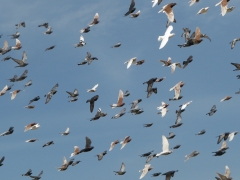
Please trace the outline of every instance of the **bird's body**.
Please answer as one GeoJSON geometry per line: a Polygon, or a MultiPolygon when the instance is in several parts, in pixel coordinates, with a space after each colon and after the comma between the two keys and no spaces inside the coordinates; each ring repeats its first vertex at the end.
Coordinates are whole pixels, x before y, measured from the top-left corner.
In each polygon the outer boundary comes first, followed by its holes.
{"type": "Polygon", "coordinates": [[[158,156],[156,157],[163,155],[168,155],[172,153],[174,151],[169,150],[169,143],[166,137],[163,135],[162,138],[162,152],[161,152],[155,155],[158,156]]]}

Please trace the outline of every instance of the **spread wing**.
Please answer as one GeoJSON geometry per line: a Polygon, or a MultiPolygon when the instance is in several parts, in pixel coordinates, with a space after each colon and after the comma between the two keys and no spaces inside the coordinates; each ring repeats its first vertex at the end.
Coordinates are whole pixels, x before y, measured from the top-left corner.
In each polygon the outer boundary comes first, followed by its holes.
{"type": "Polygon", "coordinates": [[[232,141],[235,135],[235,132],[233,132],[229,134],[229,141],[232,141]]]}
{"type": "Polygon", "coordinates": [[[167,139],[163,134],[162,139],[162,144],[163,148],[162,146],[163,152],[169,151],[169,144],[167,139]]]}
{"type": "Polygon", "coordinates": [[[123,162],[120,169],[120,170],[122,173],[125,169],[125,164],[123,162]]]}
{"type": "Polygon", "coordinates": [[[96,89],[98,86],[98,84],[96,84],[92,89],[96,90],[96,89]]]}
{"type": "Polygon", "coordinates": [[[142,175],[141,173],[140,179],[141,179],[147,174],[148,170],[151,165],[150,164],[146,164],[143,170],[142,171],[142,175]]]}
{"type": "Polygon", "coordinates": [[[80,42],[84,42],[84,38],[81,34],[80,38],[80,42]]]}
{"type": "Polygon", "coordinates": [[[196,26],[195,37],[195,38],[193,39],[200,40],[201,34],[200,29],[197,27],[196,26]]]}
{"type": "Polygon", "coordinates": [[[86,146],[84,147],[89,148],[91,145],[91,141],[87,136],[86,139],[86,146]]]}
{"type": "Polygon", "coordinates": [[[136,1],[132,0],[130,5],[129,10],[130,11],[134,8],[135,4],[135,2],[136,1]]]}
{"type": "Polygon", "coordinates": [[[63,165],[62,163],[63,167],[65,164],[66,166],[68,162],[67,161],[65,156],[63,159],[63,165]]]}
{"type": "Polygon", "coordinates": [[[172,8],[167,9],[169,8],[165,9],[165,12],[167,16],[169,21],[172,22],[174,21],[174,14],[172,8]]]}
{"type": "Polygon", "coordinates": [[[24,50],[22,57],[22,62],[26,62],[27,58],[27,55],[25,51],[24,50]]]}
{"type": "Polygon", "coordinates": [[[26,76],[26,75],[28,72],[28,70],[25,70],[22,75],[17,79],[19,79],[25,76],[26,76]]]}
{"type": "Polygon", "coordinates": [[[19,39],[16,39],[16,47],[20,47],[21,45],[21,43],[19,39]]]}
{"type": "Polygon", "coordinates": [[[12,58],[12,60],[16,62],[17,64],[22,65],[25,63],[21,60],[17,60],[19,59],[12,58]]]}
{"type": "Polygon", "coordinates": [[[38,176],[39,178],[43,173],[43,171],[41,171],[38,176]]]}
{"type": "Polygon", "coordinates": [[[4,45],[2,49],[7,50],[8,46],[8,42],[5,40],[4,41],[4,45]]]}
{"type": "Polygon", "coordinates": [[[230,178],[230,170],[228,166],[226,166],[225,169],[225,176],[228,178],[230,178]]]}
{"type": "Polygon", "coordinates": [[[119,90],[118,102],[116,103],[119,105],[121,105],[123,101],[124,95],[122,90],[119,90]]]}
{"type": "Polygon", "coordinates": [[[3,156],[0,161],[0,164],[4,161],[5,157],[6,156],[3,156]]]}
{"type": "Polygon", "coordinates": [[[71,128],[67,128],[65,132],[66,133],[68,133],[70,129],[71,128]]]}
{"type": "Polygon", "coordinates": [[[228,5],[228,1],[226,0],[222,0],[221,4],[221,8],[222,16],[223,16],[227,13],[228,5]]]}

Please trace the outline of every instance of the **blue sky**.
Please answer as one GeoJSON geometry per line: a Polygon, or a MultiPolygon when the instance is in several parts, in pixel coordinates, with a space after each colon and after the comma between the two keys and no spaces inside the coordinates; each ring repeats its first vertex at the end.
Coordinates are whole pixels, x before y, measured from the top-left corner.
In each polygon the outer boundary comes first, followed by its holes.
{"type": "Polygon", "coordinates": [[[239,73],[233,70],[232,62],[238,63],[239,43],[231,50],[229,42],[240,36],[238,30],[239,0],[229,1],[229,6],[236,6],[235,10],[222,17],[220,7],[214,7],[218,1],[210,2],[201,1],[189,7],[188,1],[174,1],[178,4],[173,9],[177,23],[173,23],[173,31],[176,35],[170,39],[164,48],[159,50],[158,36],[165,35],[167,16],[158,12],[163,6],[173,1],[164,0],[160,5],[153,8],[150,0],[144,2],[136,0],[136,11],[141,10],[140,16],[135,19],[123,16],[128,10],[131,0],[117,1],[88,1],[84,0],[56,1],[37,1],[25,0],[20,2],[15,0],[9,1],[4,0],[1,4],[0,34],[3,34],[0,42],[7,40],[10,46],[15,45],[15,41],[7,35],[17,32],[14,25],[22,21],[26,21],[26,28],[21,27],[17,30],[22,34],[19,38],[22,44],[22,49],[3,55],[1,59],[9,55],[14,58],[21,59],[23,50],[27,52],[29,65],[23,68],[14,68],[17,64],[11,60],[0,62],[1,81],[0,88],[11,84],[7,79],[12,78],[14,74],[19,75],[28,69],[28,77],[23,81],[14,83],[12,90],[26,89],[17,95],[16,99],[11,101],[9,91],[1,97],[1,117],[0,133],[5,132],[10,126],[14,126],[14,133],[8,136],[0,137],[0,157],[5,156],[4,164],[0,169],[0,174],[3,180],[22,179],[30,179],[21,175],[29,169],[33,169],[33,176],[38,174],[43,169],[42,179],[90,179],[97,178],[103,180],[107,178],[116,179],[122,178],[133,179],[139,179],[140,175],[138,171],[144,167],[146,160],[137,155],[153,150],[156,154],[162,150],[162,135],[166,135],[170,132],[174,132],[177,136],[169,142],[171,147],[181,143],[182,146],[170,155],[154,159],[150,163],[153,168],[143,179],[151,179],[150,173],[159,172],[166,172],[172,170],[179,170],[172,179],[213,179],[217,172],[224,174],[226,164],[230,167],[232,177],[236,178],[240,176],[237,157],[240,146],[239,134],[232,141],[227,143],[230,148],[225,155],[218,157],[213,157],[211,152],[220,148],[216,136],[224,132],[239,131],[238,109],[240,97],[234,93],[239,89],[239,81],[236,77],[239,73]],[[144,113],[134,116],[129,113],[118,119],[110,119],[123,108],[111,109],[110,105],[116,103],[119,89],[130,91],[131,95],[124,99],[128,113],[132,100],[143,98],[139,106],[144,109],[144,113]],[[58,172],[56,168],[61,166],[63,157],[69,158],[74,146],[84,147],[86,135],[90,138],[94,147],[93,151],[75,156],[75,160],[81,160],[81,163],[63,172],[58,172]],[[195,32],[196,27],[200,28],[201,32],[208,35],[212,41],[205,39],[198,45],[180,49],[177,45],[183,44],[184,40],[181,35],[185,26],[195,32]],[[194,60],[184,69],[178,69],[172,75],[169,67],[163,67],[159,60],[171,57],[173,62],[184,62],[191,54],[194,60]],[[98,11],[100,23],[92,27],[90,32],[83,35],[87,45],[81,48],[74,48],[73,44],[78,43],[80,35],[79,30],[86,27],[92,20],[98,11]],[[118,145],[99,162],[95,155],[109,149],[111,142],[117,139],[122,140],[129,135],[133,140],[123,149],[118,145]],[[146,98],[146,86],[142,83],[153,77],[167,77],[164,81],[153,85],[158,88],[158,94],[153,94],[150,98],[146,98]],[[176,121],[176,111],[182,103],[193,101],[182,115],[183,126],[175,129],[168,128],[176,121]],[[181,80],[186,83],[181,92],[183,98],[178,101],[171,102],[167,100],[175,95],[168,90],[181,80]],[[88,51],[99,60],[90,65],[78,66],[79,62],[83,61],[88,51]],[[135,56],[139,60],[145,59],[145,63],[141,66],[131,66],[128,70],[124,62],[135,56]],[[60,84],[57,93],[46,105],[44,96],[56,83],[60,84]],[[164,118],[157,114],[157,108],[163,101],[169,103],[169,111],[164,118]],[[78,101],[69,104],[66,91],[72,91],[76,88],[80,91],[78,101]],[[85,101],[95,95],[100,95],[92,114],[89,110],[89,105],[85,101]],[[88,121],[95,115],[97,108],[101,108],[103,112],[108,112],[107,116],[97,121],[88,121]],[[41,124],[39,130],[23,132],[26,125],[33,122],[41,124]],[[36,27],[43,22],[48,22],[54,32],[50,35],[44,35],[45,27],[36,27]],[[119,170],[122,162],[125,163],[127,173],[122,177],[114,175],[113,171],[119,170]],[[31,110],[23,108],[32,99],[39,95],[41,99],[34,103],[35,109],[31,110]],[[199,155],[184,163],[184,156],[195,150],[200,151],[199,155]],[[215,103],[218,111],[211,117],[205,115],[215,103]],[[211,8],[206,15],[195,15],[200,9],[207,6],[211,8]],[[99,86],[96,93],[86,93],[87,89],[91,88],[98,82],[99,86]],[[70,134],[64,138],[58,133],[64,131],[70,126],[70,134]],[[51,146],[42,148],[42,144],[52,140],[56,143],[51,146]],[[228,95],[232,96],[231,100],[220,103],[221,99],[228,95]],[[31,79],[33,83],[31,87],[23,88],[24,84],[31,79]],[[109,47],[119,42],[123,43],[121,47],[114,49],[109,47]],[[25,141],[32,138],[39,138],[35,143],[26,143],[25,141]],[[154,123],[151,128],[142,128],[144,123],[154,123]],[[195,136],[203,128],[207,133],[202,136],[195,136]],[[46,47],[57,45],[53,50],[45,52],[46,47]]]}

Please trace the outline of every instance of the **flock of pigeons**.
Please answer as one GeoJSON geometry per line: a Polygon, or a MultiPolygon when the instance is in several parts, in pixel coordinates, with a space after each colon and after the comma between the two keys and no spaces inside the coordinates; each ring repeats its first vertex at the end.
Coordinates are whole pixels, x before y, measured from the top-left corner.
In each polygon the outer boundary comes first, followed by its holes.
{"type": "MultiPolygon", "coordinates": [[[[174,150],[178,149],[182,145],[177,145],[172,148],[169,148],[169,140],[175,137],[174,133],[170,132],[168,137],[162,135],[162,151],[158,153],[152,154],[153,151],[142,154],[141,157],[146,157],[146,164],[141,171],[140,179],[142,179],[149,171],[153,169],[149,163],[154,158],[165,155],[170,155],[174,150]]],[[[164,48],[170,38],[174,36],[172,23],[176,23],[176,20],[174,16],[173,7],[177,5],[176,3],[171,3],[162,7],[159,13],[164,12],[167,16],[167,28],[164,35],[158,37],[158,41],[161,42],[159,49],[164,48]]],[[[75,166],[82,161],[74,161],[73,157],[78,155],[84,152],[88,152],[94,149],[90,138],[86,136],[86,141],[85,148],[81,149],[77,146],[74,146],[74,149],[70,156],[71,160],[67,161],[66,157],[63,157],[63,162],[61,167],[57,168],[59,172],[67,170],[71,166],[75,166]]],[[[201,43],[204,37],[211,41],[211,40],[206,34],[202,34],[199,27],[196,27],[196,31],[191,34],[191,30],[187,28],[183,28],[183,36],[185,43],[177,46],[181,47],[187,47],[201,43]]],[[[222,156],[228,149],[226,140],[233,141],[234,136],[239,132],[236,131],[232,132],[226,132],[219,135],[218,138],[217,145],[223,141],[221,148],[214,152],[214,156],[222,156]]],[[[171,68],[171,73],[175,72],[176,68],[186,68],[193,60],[193,56],[189,56],[182,64],[178,62],[172,62],[170,57],[166,60],[160,60],[163,65],[171,68]]],[[[21,33],[17,32],[14,34],[9,35],[12,39],[16,39],[16,45],[12,47],[8,47],[8,43],[5,39],[3,48],[0,48],[0,54],[2,55],[6,54],[12,50],[20,50],[22,47],[19,38],[21,33]]],[[[189,101],[189,102],[182,104],[178,110],[176,110],[176,120],[174,125],[170,126],[170,128],[178,128],[183,124],[181,115],[185,110],[193,101],[189,101]]],[[[147,99],[154,93],[157,94],[157,88],[153,87],[153,83],[164,81],[165,77],[160,78],[152,78],[142,84],[147,84],[147,99]]],[[[185,84],[182,80],[170,89],[170,91],[174,90],[174,96],[168,100],[170,101],[174,101],[184,98],[181,95],[181,90],[185,84]]],[[[28,65],[27,60],[27,54],[24,50],[21,60],[8,56],[3,59],[4,62],[11,59],[18,65],[15,67],[24,67],[28,65]]],[[[125,105],[124,98],[130,95],[129,91],[124,92],[120,89],[119,92],[117,102],[111,105],[111,108],[123,107],[125,105]]],[[[216,6],[221,5],[221,15],[224,16],[228,13],[233,11],[235,7],[228,7],[229,0],[221,0],[216,6]]],[[[131,103],[131,107],[129,113],[137,115],[145,112],[137,106],[143,99],[137,99],[131,103]]],[[[110,143],[110,147],[109,151],[113,150],[116,144],[121,143],[121,150],[129,143],[131,142],[131,136],[126,136],[123,141],[116,140],[110,143]]],[[[131,0],[130,6],[125,16],[130,16],[133,18],[137,18],[140,14],[140,10],[135,13],[135,1],[131,0]]],[[[165,176],[166,180],[170,180],[178,170],[171,170],[164,173],[157,172],[152,174],[153,177],[157,177],[161,174],[165,176]]],[[[22,81],[27,78],[28,69],[26,70],[19,76],[15,75],[8,80],[13,83],[15,82],[22,81]]],[[[45,104],[49,103],[53,96],[57,93],[58,83],[44,96],[46,99],[45,104]]],[[[88,27],[82,29],[79,33],[86,33],[90,32],[90,27],[99,23],[99,14],[96,13],[93,20],[88,27]]],[[[127,69],[131,67],[131,65],[142,65],[145,61],[143,60],[137,61],[136,56],[123,63],[127,65],[127,69]]],[[[169,104],[164,102],[157,108],[159,114],[163,117],[167,114],[169,104]]],[[[226,166],[226,171],[224,175],[217,172],[218,177],[215,179],[222,180],[231,180],[229,166],[226,166]]],[[[95,60],[99,59],[96,57],[92,57],[91,53],[87,52],[87,55],[83,62],[81,62],[77,65],[91,64],[95,60]]],[[[74,89],[73,92],[66,91],[70,98],[69,102],[74,102],[78,100],[79,93],[77,89],[74,89]]],[[[94,96],[85,102],[90,104],[90,112],[94,112],[94,105],[100,96],[95,94],[94,96]]],[[[94,117],[89,120],[91,121],[99,120],[102,117],[108,116],[99,107],[94,117]]],[[[24,132],[31,130],[37,130],[41,124],[33,122],[25,126],[24,132]]],[[[43,170],[36,176],[32,176],[32,171],[30,168],[23,176],[28,176],[35,180],[40,180],[43,173],[43,170]]],[[[47,30],[43,33],[48,35],[53,32],[51,26],[47,23],[44,23],[37,26],[40,27],[45,27],[47,30]]],[[[28,101],[30,103],[24,108],[33,109],[36,107],[32,104],[40,99],[40,95],[28,101]]],[[[87,45],[82,34],[78,43],[73,45],[75,48],[87,45]]],[[[6,85],[0,92],[0,96],[4,96],[6,92],[12,89],[13,85],[6,85]]],[[[126,172],[124,163],[122,163],[119,171],[114,171],[116,175],[124,175],[126,172]]],[[[185,161],[200,154],[201,153],[196,150],[185,156],[185,161]]],[[[113,116],[112,119],[116,119],[122,117],[126,112],[126,108],[123,108],[120,112],[113,116]]],[[[16,96],[23,90],[18,89],[11,92],[11,100],[15,100],[16,96]]],[[[10,127],[7,131],[0,134],[0,136],[4,136],[12,134],[14,131],[14,127],[10,127]]],[[[206,115],[211,116],[218,111],[216,105],[214,105],[206,115]]],[[[107,151],[103,151],[97,155],[98,161],[102,160],[107,153],[107,151]]],[[[206,7],[199,10],[198,14],[206,14],[210,7],[206,7]]],[[[97,91],[98,85],[97,83],[93,88],[87,90],[87,92],[93,93],[97,91]]],[[[240,38],[237,38],[230,42],[232,50],[240,38]]],[[[15,25],[17,29],[21,27],[26,27],[26,22],[22,22],[15,25]]],[[[153,7],[161,4],[162,0],[153,0],[153,7]]],[[[70,128],[67,128],[66,131],[61,133],[64,137],[70,134],[70,128]]],[[[50,141],[41,146],[44,147],[49,146],[54,144],[54,141],[50,141]]],[[[227,96],[220,100],[220,102],[226,101],[231,99],[231,96],[227,96]]],[[[231,63],[237,68],[234,70],[240,70],[240,64],[236,63],[231,63]]],[[[32,85],[32,81],[30,79],[23,87],[27,87],[32,85]]],[[[31,143],[36,142],[37,138],[26,140],[26,142],[31,143]]],[[[190,0],[190,7],[195,3],[199,2],[199,0],[190,0]]],[[[5,157],[3,156],[0,160],[0,166],[4,164],[5,157]]],[[[121,44],[120,42],[110,48],[119,48],[121,44]]],[[[152,126],[153,122],[149,124],[144,124],[143,126],[148,128],[152,126]]],[[[203,135],[207,131],[203,130],[195,135],[203,135]]],[[[55,48],[55,46],[49,46],[45,51],[51,50],[55,48]]],[[[236,94],[240,94],[240,92],[236,92],[236,94]]]]}

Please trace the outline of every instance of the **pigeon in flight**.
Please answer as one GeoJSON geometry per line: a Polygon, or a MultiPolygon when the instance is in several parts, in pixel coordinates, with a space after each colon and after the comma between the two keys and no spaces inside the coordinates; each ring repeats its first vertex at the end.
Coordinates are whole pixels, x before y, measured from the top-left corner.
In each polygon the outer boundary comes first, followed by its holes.
{"type": "Polygon", "coordinates": [[[16,45],[10,48],[14,50],[18,50],[22,48],[20,40],[16,38],[16,45]]]}
{"type": "Polygon", "coordinates": [[[90,26],[87,27],[80,30],[80,33],[86,33],[90,32],[90,26]]]}
{"type": "Polygon", "coordinates": [[[51,26],[48,26],[47,31],[42,33],[46,34],[51,34],[53,32],[51,26]]]}
{"type": "Polygon", "coordinates": [[[212,116],[215,112],[216,114],[217,108],[216,110],[216,105],[213,105],[213,106],[210,111],[210,112],[205,115],[207,115],[212,116]]]}
{"type": "Polygon", "coordinates": [[[90,26],[92,26],[97,24],[101,21],[97,20],[99,19],[99,15],[100,14],[96,13],[93,20],[89,25],[90,26]]]}
{"type": "Polygon", "coordinates": [[[107,153],[107,151],[105,151],[95,156],[99,157],[98,158],[98,161],[102,160],[103,156],[105,156],[107,153]]]}
{"type": "Polygon", "coordinates": [[[229,44],[231,44],[231,48],[232,50],[235,46],[237,41],[240,41],[240,38],[236,38],[232,40],[229,44]]]}
{"type": "Polygon", "coordinates": [[[190,5],[188,6],[191,6],[196,3],[200,1],[201,0],[191,0],[189,1],[190,5]]]}
{"type": "Polygon", "coordinates": [[[40,99],[40,96],[38,96],[36,97],[31,100],[30,101],[28,105],[30,105],[32,102],[37,101],[40,99]]]}
{"type": "Polygon", "coordinates": [[[118,175],[116,174],[120,175],[124,175],[126,173],[125,168],[125,164],[123,162],[119,171],[112,171],[115,172],[115,175],[118,175]]]}
{"type": "Polygon", "coordinates": [[[133,18],[137,18],[140,14],[140,10],[135,13],[131,13],[131,17],[133,18]]]}
{"type": "Polygon", "coordinates": [[[0,135],[1,136],[3,136],[11,134],[14,132],[14,127],[10,127],[9,130],[1,134],[0,135]]]}
{"type": "Polygon", "coordinates": [[[131,3],[129,9],[127,13],[125,13],[125,16],[127,16],[135,11],[137,9],[133,6],[135,6],[135,1],[133,0],[131,0],[131,3]]]}
{"type": "Polygon", "coordinates": [[[39,27],[43,27],[48,28],[48,23],[43,23],[39,25],[37,26],[39,27]]]}
{"type": "Polygon", "coordinates": [[[34,122],[35,123],[31,123],[26,126],[25,127],[24,133],[25,132],[29,130],[36,130],[41,126],[39,124],[34,122]]]}
{"type": "Polygon", "coordinates": [[[25,22],[21,22],[17,24],[15,24],[16,28],[17,29],[21,27],[21,26],[25,28],[26,27],[26,23],[25,22]]]}
{"type": "Polygon", "coordinates": [[[42,146],[44,147],[49,146],[55,143],[52,141],[50,141],[46,143],[42,146]]]}
{"type": "Polygon", "coordinates": [[[159,4],[163,1],[161,0],[152,0],[153,4],[152,7],[155,7],[157,5],[161,5],[159,4]]]}
{"type": "Polygon", "coordinates": [[[206,132],[203,128],[203,130],[197,133],[196,135],[202,135],[206,133],[206,132]]]}
{"type": "Polygon", "coordinates": [[[118,114],[114,115],[111,119],[116,119],[122,116],[126,113],[126,108],[125,108],[121,110],[118,114]]]}
{"type": "Polygon", "coordinates": [[[30,79],[24,86],[24,87],[31,86],[32,85],[32,81],[30,79]]]}
{"type": "Polygon", "coordinates": [[[225,174],[223,175],[219,173],[216,174],[220,177],[218,178],[216,177],[217,180],[232,180],[232,178],[230,176],[230,170],[228,166],[225,166],[225,174]]]}
{"type": "Polygon", "coordinates": [[[162,7],[162,9],[157,13],[161,13],[162,12],[166,14],[168,18],[167,24],[167,28],[171,22],[175,22],[176,24],[176,21],[174,17],[173,9],[172,8],[176,5],[178,4],[175,3],[172,3],[168,4],[162,7]]]}
{"type": "Polygon", "coordinates": [[[121,46],[121,42],[118,42],[118,43],[110,47],[113,48],[117,48],[121,46]]]}
{"type": "Polygon", "coordinates": [[[161,66],[170,66],[171,64],[171,56],[170,58],[169,56],[167,61],[163,60],[158,60],[164,64],[161,66]]]}
{"type": "Polygon", "coordinates": [[[165,32],[164,36],[159,36],[158,39],[159,43],[161,40],[161,43],[159,49],[162,49],[167,43],[169,39],[170,38],[174,36],[175,34],[170,32],[173,30],[173,26],[170,25],[165,32]]]}
{"type": "Polygon", "coordinates": [[[169,143],[167,138],[163,135],[162,136],[162,152],[161,152],[157,154],[156,153],[156,157],[159,157],[161,155],[168,155],[172,153],[174,151],[169,150],[169,143]]]}
{"type": "Polygon", "coordinates": [[[139,155],[141,157],[147,157],[151,155],[153,151],[152,151],[139,155]]]}
{"type": "Polygon", "coordinates": [[[184,68],[190,63],[193,61],[193,56],[189,56],[186,61],[183,61],[183,68],[184,68]]]}
{"type": "Polygon", "coordinates": [[[93,88],[87,90],[87,92],[96,92],[98,85],[97,83],[93,88]]]}
{"type": "Polygon", "coordinates": [[[152,123],[148,124],[143,124],[144,127],[150,127],[154,124],[152,123]]]}
{"type": "Polygon", "coordinates": [[[29,176],[34,179],[31,180],[40,180],[41,178],[42,173],[43,175],[43,171],[41,171],[38,176],[31,176],[31,175],[29,176]]]}
{"type": "Polygon", "coordinates": [[[57,82],[57,84],[43,97],[47,97],[46,98],[45,104],[47,104],[51,99],[53,95],[57,93],[57,87],[59,86],[57,82]]]}
{"type": "Polygon", "coordinates": [[[194,151],[190,154],[185,156],[186,158],[184,162],[185,162],[191,158],[196,156],[200,153],[198,151],[194,151]]]}
{"type": "Polygon", "coordinates": [[[94,102],[98,100],[99,96],[97,95],[93,96],[92,98],[87,100],[86,103],[90,102],[90,111],[92,114],[94,107],[94,102]]]}
{"type": "Polygon", "coordinates": [[[30,169],[24,174],[21,175],[24,176],[30,176],[32,174],[32,170],[30,169]]]}
{"type": "Polygon", "coordinates": [[[63,157],[63,162],[61,167],[57,168],[59,172],[60,171],[64,171],[67,170],[67,169],[69,165],[66,159],[66,157],[63,157]]]}
{"type": "Polygon", "coordinates": [[[15,32],[17,33],[9,35],[7,36],[12,36],[11,40],[12,39],[18,39],[16,38],[20,37],[20,33],[19,32],[15,32]]]}
{"type": "Polygon", "coordinates": [[[124,140],[119,143],[122,144],[121,149],[123,149],[127,144],[127,142],[128,144],[131,140],[130,136],[126,136],[124,140]]]}
{"type": "Polygon", "coordinates": [[[146,175],[148,171],[152,169],[151,164],[146,164],[144,168],[145,169],[143,169],[138,172],[142,172],[142,173],[139,179],[141,179],[146,175]]]}
{"type": "Polygon", "coordinates": [[[215,5],[216,6],[221,5],[221,13],[223,17],[227,12],[228,6],[228,4],[229,0],[221,0],[220,2],[215,5]]]}
{"type": "Polygon", "coordinates": [[[235,71],[240,70],[240,64],[236,63],[230,63],[236,67],[236,69],[232,71],[235,71]]]}
{"type": "Polygon", "coordinates": [[[119,140],[114,140],[116,141],[111,142],[109,151],[111,151],[115,146],[115,145],[119,143],[119,140]]]}
{"type": "Polygon", "coordinates": [[[173,177],[174,177],[174,173],[179,171],[177,170],[172,170],[174,171],[169,171],[165,173],[161,174],[165,176],[166,176],[166,180],[170,180],[172,176],[173,177]]]}
{"type": "Polygon", "coordinates": [[[35,138],[34,139],[30,139],[25,141],[26,142],[32,142],[30,143],[37,141],[35,140],[39,140],[35,138]]]}
{"type": "Polygon", "coordinates": [[[208,12],[209,8],[210,7],[204,7],[206,8],[201,8],[198,12],[197,14],[206,14],[208,12]]]}
{"type": "Polygon", "coordinates": [[[45,49],[45,51],[47,51],[51,50],[55,48],[55,45],[51,46],[45,49]]]}
{"type": "Polygon", "coordinates": [[[63,135],[61,136],[67,136],[70,132],[70,128],[68,127],[65,131],[65,132],[59,133],[63,135]]]}
{"type": "Polygon", "coordinates": [[[121,107],[125,105],[125,103],[123,103],[124,95],[123,96],[123,92],[120,88],[119,92],[117,104],[112,104],[111,107],[113,108],[117,107],[121,107]]]}

